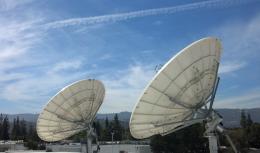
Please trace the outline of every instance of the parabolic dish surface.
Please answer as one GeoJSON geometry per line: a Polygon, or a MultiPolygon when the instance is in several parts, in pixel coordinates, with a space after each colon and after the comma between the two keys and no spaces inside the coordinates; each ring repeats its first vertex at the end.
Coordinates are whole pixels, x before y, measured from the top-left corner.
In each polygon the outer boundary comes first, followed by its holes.
{"type": "Polygon", "coordinates": [[[190,125],[203,121],[205,118],[196,112],[207,103],[207,100],[213,91],[217,76],[221,50],[221,44],[219,40],[215,38],[204,38],[189,45],[168,61],[158,72],[147,86],[138,101],[132,113],[130,121],[130,130],[133,137],[141,139],[149,137],[156,134],[164,135],[190,125]]]}
{"type": "Polygon", "coordinates": [[[87,129],[95,117],[96,114],[103,101],[105,90],[104,86],[101,82],[97,80],[90,79],[88,80],[82,80],[74,83],[64,88],[59,92],[52,98],[50,100],[40,114],[37,121],[37,131],[38,135],[42,140],[51,142],[53,141],[57,141],[65,139],[83,130],[87,129]]]}

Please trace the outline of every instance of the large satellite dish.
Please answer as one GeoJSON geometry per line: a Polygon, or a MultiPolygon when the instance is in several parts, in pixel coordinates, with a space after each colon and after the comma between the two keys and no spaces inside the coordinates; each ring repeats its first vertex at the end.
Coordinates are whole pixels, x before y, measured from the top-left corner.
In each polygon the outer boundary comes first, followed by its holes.
{"type": "Polygon", "coordinates": [[[105,93],[105,89],[103,84],[97,80],[89,79],[87,80],[82,80],[74,83],[64,88],[60,91],[52,98],[50,100],[40,114],[37,121],[37,131],[38,135],[42,140],[51,142],[65,139],[83,130],[92,131],[92,123],[95,117],[97,112],[101,105],[103,101],[105,93]]]}
{"type": "MultiPolygon", "coordinates": [[[[206,121],[213,125],[207,124],[207,135],[210,135],[217,127],[222,120],[221,118],[212,108],[219,79],[218,76],[218,70],[221,52],[221,44],[219,40],[215,38],[204,38],[191,44],[182,50],[168,61],[157,73],[144,90],[135,107],[132,113],[130,121],[130,131],[133,137],[140,139],[147,138],[153,135],[159,134],[164,135],[168,134],[199,122],[206,121]],[[206,106],[208,102],[210,106],[206,106]]],[[[215,141],[214,137],[208,136],[211,144],[212,137],[215,141]]],[[[213,144],[215,151],[217,145],[213,144]]]]}

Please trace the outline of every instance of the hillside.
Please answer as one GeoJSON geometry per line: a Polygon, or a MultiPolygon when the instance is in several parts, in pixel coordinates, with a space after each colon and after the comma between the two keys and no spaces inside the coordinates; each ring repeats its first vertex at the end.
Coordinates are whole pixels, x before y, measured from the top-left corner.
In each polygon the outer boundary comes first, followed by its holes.
{"type": "MultiPolygon", "coordinates": [[[[223,116],[224,120],[223,123],[225,127],[239,127],[240,123],[240,117],[241,109],[215,109],[223,116]]],[[[8,114],[9,121],[12,121],[15,117],[19,116],[20,119],[23,119],[30,122],[36,122],[38,117],[38,114],[31,114],[27,113],[25,114],[8,114]]],[[[250,114],[253,121],[256,122],[260,123],[260,108],[255,108],[251,109],[244,109],[246,112],[250,114]]],[[[131,114],[131,112],[119,112],[121,113],[117,113],[120,121],[121,121],[124,123],[125,127],[129,121],[131,114]]],[[[97,114],[97,119],[101,121],[106,119],[106,117],[110,120],[112,120],[114,117],[115,113],[109,113],[105,114],[97,114]]]]}

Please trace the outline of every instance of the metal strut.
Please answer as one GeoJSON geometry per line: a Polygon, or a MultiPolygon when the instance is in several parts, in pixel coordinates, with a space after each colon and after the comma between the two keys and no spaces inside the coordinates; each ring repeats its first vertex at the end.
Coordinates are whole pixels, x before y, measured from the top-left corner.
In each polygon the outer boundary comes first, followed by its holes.
{"type": "MultiPolygon", "coordinates": [[[[217,132],[224,135],[227,139],[231,146],[234,152],[234,153],[238,153],[238,152],[230,137],[229,136],[226,131],[220,124],[222,121],[223,120],[221,116],[213,110],[213,105],[215,98],[220,79],[221,78],[216,76],[218,75],[216,74],[214,83],[214,87],[211,94],[209,101],[210,101],[209,107],[207,111],[207,116],[208,116],[206,120],[207,122],[205,126],[206,130],[204,134],[208,139],[209,141],[209,147],[210,153],[218,153],[218,145],[217,132]]],[[[217,69],[218,71],[219,64],[217,65],[217,69]]]]}
{"type": "Polygon", "coordinates": [[[98,136],[95,129],[92,127],[92,123],[87,130],[86,141],[87,141],[86,144],[86,153],[93,153],[92,145],[92,141],[95,140],[96,140],[96,143],[97,147],[96,152],[99,152],[100,148],[99,147],[98,136]]]}
{"type": "Polygon", "coordinates": [[[86,153],[92,153],[92,146],[93,132],[93,127],[91,126],[90,125],[88,131],[87,129],[86,142],[86,153]]]}

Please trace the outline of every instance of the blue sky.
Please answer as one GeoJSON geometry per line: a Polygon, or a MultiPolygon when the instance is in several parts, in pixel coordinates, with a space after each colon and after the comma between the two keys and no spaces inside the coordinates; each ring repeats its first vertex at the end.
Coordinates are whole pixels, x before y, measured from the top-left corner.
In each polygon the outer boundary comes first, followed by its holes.
{"type": "Polygon", "coordinates": [[[220,72],[221,80],[214,106],[220,108],[251,108],[260,107],[260,1],[254,0],[216,0],[212,1],[168,0],[157,1],[153,0],[98,0],[85,0],[80,1],[58,0],[52,1],[43,0],[39,1],[29,0],[18,1],[10,0],[0,0],[0,113],[39,113],[50,98],[63,87],[77,80],[88,78],[95,78],[103,81],[106,88],[106,96],[99,113],[131,111],[139,96],[144,88],[155,73],[155,66],[166,62],[180,50],[192,42],[207,36],[214,36],[222,39],[223,51],[220,72]]]}

